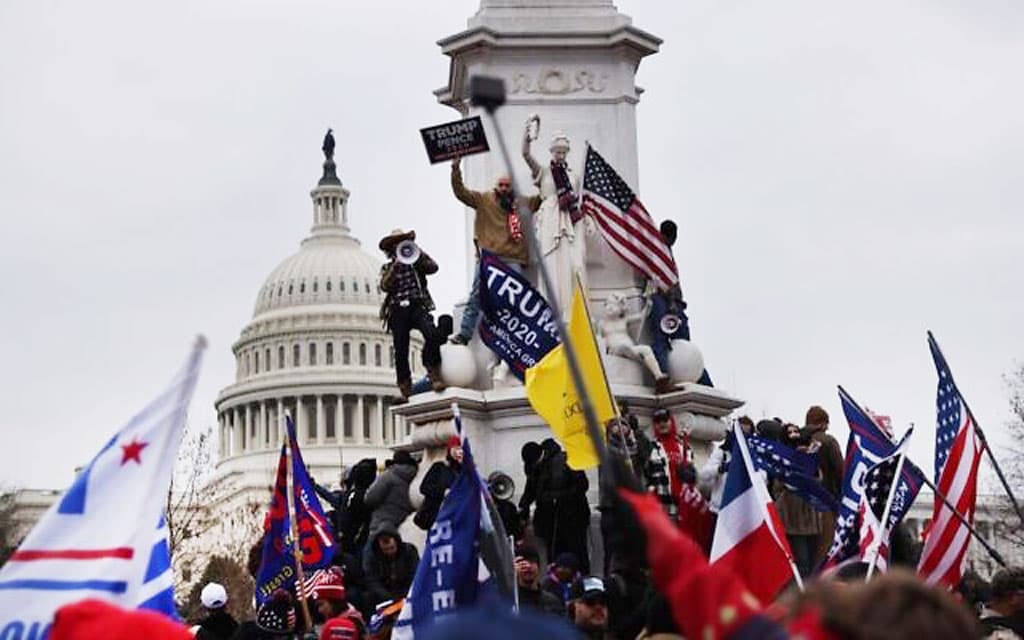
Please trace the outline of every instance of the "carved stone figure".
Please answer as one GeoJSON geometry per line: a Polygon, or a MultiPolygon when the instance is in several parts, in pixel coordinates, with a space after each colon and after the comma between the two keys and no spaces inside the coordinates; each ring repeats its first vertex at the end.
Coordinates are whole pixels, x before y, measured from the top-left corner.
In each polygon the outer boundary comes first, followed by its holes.
{"type": "Polygon", "coordinates": [[[658,392],[663,393],[671,389],[671,383],[668,375],[660,366],[652,348],[647,345],[636,344],[629,331],[629,324],[642,322],[647,313],[642,312],[628,315],[624,296],[617,293],[611,293],[605,303],[604,315],[600,323],[600,330],[609,353],[635,360],[644,364],[654,377],[658,392]]]}
{"type": "Polygon", "coordinates": [[[581,234],[586,228],[578,224],[583,218],[579,201],[580,178],[569,169],[566,159],[570,151],[570,142],[566,134],[556,133],[550,143],[551,161],[543,166],[531,155],[530,145],[539,132],[539,116],[533,115],[527,123],[523,141],[522,154],[531,171],[532,177],[540,192],[541,203],[533,217],[535,231],[540,247],[541,254],[538,258],[543,262],[552,280],[553,291],[548,291],[542,278],[538,278],[539,288],[547,301],[556,303],[564,318],[568,319],[575,278],[579,276],[585,288],[585,241],[581,234]],[[531,133],[531,124],[535,121],[536,128],[531,133]]]}

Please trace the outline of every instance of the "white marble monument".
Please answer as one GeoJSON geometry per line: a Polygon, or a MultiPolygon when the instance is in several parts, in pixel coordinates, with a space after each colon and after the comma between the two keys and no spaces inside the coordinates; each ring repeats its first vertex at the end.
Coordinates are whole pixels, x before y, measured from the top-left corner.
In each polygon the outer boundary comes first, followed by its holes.
{"type": "MultiPolygon", "coordinates": [[[[534,112],[540,116],[541,126],[533,154],[546,162],[548,143],[557,132],[573,140],[567,164],[580,177],[588,141],[638,192],[636,109],[642,90],[635,85],[635,73],[642,59],[658,51],[660,39],[633,26],[629,17],[618,12],[611,0],[482,0],[478,13],[469,19],[467,29],[438,42],[451,61],[447,86],[435,91],[438,100],[465,116],[482,115],[493,152],[465,158],[462,165],[467,184],[487,185],[507,170],[497,147],[496,131],[489,117],[470,105],[467,92],[470,78],[477,74],[501,77],[506,83],[507,103],[495,112],[512,158],[512,168],[521,196],[536,194],[528,167],[519,152],[525,124],[534,112]]],[[[523,443],[551,437],[551,431],[532,410],[519,383],[494,387],[488,374],[489,350],[475,338],[470,346],[478,359],[474,388],[450,387],[444,392],[415,395],[408,404],[391,408],[397,419],[405,422],[412,448],[430,450],[440,446],[452,432],[450,403],[457,400],[480,467],[485,473],[500,470],[512,476],[520,493],[525,482],[520,454],[523,443]]],[[[704,456],[712,441],[723,437],[726,426],[723,418],[743,403],[719,390],[695,384],[683,384],[670,394],[655,395],[652,377],[640,362],[622,356],[604,355],[613,393],[627,402],[645,425],[656,407],[670,408],[682,428],[689,430],[698,455],[704,456]]],[[[600,309],[612,293],[638,301],[642,282],[632,267],[619,258],[596,232],[585,234],[586,276],[592,309],[600,309]]],[[[467,209],[467,254],[473,256],[472,211],[467,209]]],[[[592,504],[596,498],[596,477],[593,473],[591,488],[592,504]]],[[[467,290],[473,274],[467,273],[467,290]]]]}

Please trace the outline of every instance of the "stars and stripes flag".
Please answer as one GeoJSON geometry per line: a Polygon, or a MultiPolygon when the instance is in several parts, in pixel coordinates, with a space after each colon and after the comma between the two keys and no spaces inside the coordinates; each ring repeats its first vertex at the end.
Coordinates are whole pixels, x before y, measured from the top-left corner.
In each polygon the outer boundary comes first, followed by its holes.
{"type": "MultiPolygon", "coordinates": [[[[983,441],[978,435],[970,414],[954,381],[949,367],[933,336],[929,332],[928,343],[938,374],[937,397],[937,419],[935,453],[935,482],[938,489],[972,525],[976,499],[977,472],[983,449],[983,441]]],[[[969,530],[943,501],[936,495],[933,510],[933,515],[918,567],[918,572],[928,584],[941,584],[951,588],[961,580],[970,536],[969,530]]]]}
{"type": "Polygon", "coordinates": [[[781,443],[752,435],[747,437],[749,449],[755,469],[764,471],[770,480],[779,480],[791,491],[804,499],[817,511],[836,511],[838,507],[836,499],[828,491],[817,478],[818,468],[818,454],[798,450],[781,443]]]}
{"type": "Polygon", "coordinates": [[[582,210],[593,217],[603,238],[619,256],[663,289],[670,288],[679,282],[677,267],[670,249],[662,237],[658,227],[630,187],[602,157],[598,152],[588,145],[585,162],[582,192],[582,210]]]}
{"type": "Polygon", "coordinates": [[[874,561],[878,570],[886,571],[888,562],[891,534],[909,510],[924,482],[924,476],[920,469],[905,457],[910,435],[909,430],[894,453],[872,466],[864,476],[864,491],[858,514],[860,520],[859,537],[859,558],[867,562],[874,561]],[[893,490],[898,466],[900,480],[893,490]],[[887,518],[885,511],[891,494],[892,498],[887,518]],[[887,523],[882,526],[883,518],[887,523]],[[901,466],[900,457],[904,460],[901,466]]]}
{"type": "Polygon", "coordinates": [[[0,637],[45,638],[58,607],[89,598],[99,598],[127,608],[149,609],[176,617],[164,507],[185,425],[186,412],[196,384],[205,340],[200,336],[184,368],[177,374],[169,387],[117,432],[78,474],[73,484],[39,521],[0,572],[0,637]]]}
{"type": "Polygon", "coordinates": [[[841,386],[838,395],[850,430],[847,443],[844,466],[844,473],[833,541],[822,565],[823,570],[833,570],[847,561],[859,557],[858,516],[864,493],[864,476],[872,466],[893,453],[897,446],[889,437],[841,386]]]}

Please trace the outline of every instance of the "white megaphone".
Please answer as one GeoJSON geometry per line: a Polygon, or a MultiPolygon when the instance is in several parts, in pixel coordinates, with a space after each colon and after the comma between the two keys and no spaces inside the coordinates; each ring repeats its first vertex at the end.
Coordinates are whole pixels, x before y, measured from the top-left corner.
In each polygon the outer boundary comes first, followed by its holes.
{"type": "Polygon", "coordinates": [[[677,315],[668,313],[663,316],[659,324],[659,327],[662,333],[666,335],[672,335],[678,330],[682,323],[681,318],[677,315]]]}
{"type": "Polygon", "coordinates": [[[400,263],[408,265],[412,265],[418,261],[421,255],[421,251],[417,244],[412,240],[407,239],[399,243],[395,249],[396,260],[400,263]]]}

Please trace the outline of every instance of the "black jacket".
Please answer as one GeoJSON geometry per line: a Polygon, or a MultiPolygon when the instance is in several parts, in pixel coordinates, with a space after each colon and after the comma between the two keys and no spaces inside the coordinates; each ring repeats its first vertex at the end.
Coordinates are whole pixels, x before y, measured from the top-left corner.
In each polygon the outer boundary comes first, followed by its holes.
{"type": "Polygon", "coordinates": [[[450,460],[435,462],[427,472],[420,484],[420,492],[424,497],[423,501],[413,520],[418,527],[428,531],[436,519],[446,493],[454,483],[459,471],[457,464],[450,460]]]}
{"type": "Polygon", "coordinates": [[[197,633],[196,638],[203,640],[228,640],[233,637],[238,628],[238,624],[235,620],[228,612],[223,609],[219,609],[210,612],[208,616],[198,622],[199,629],[197,633]]]}
{"type": "Polygon", "coordinates": [[[540,588],[534,589],[528,589],[520,586],[518,592],[518,596],[520,607],[524,607],[531,608],[536,611],[540,611],[558,616],[565,616],[565,609],[561,601],[557,596],[550,592],[540,588]]]}
{"type": "Polygon", "coordinates": [[[363,559],[364,576],[366,583],[366,596],[371,606],[387,600],[405,598],[413,580],[419,561],[419,553],[412,544],[403,542],[395,528],[386,524],[373,534],[364,552],[363,559]],[[394,535],[398,543],[398,551],[395,556],[387,557],[380,552],[377,540],[383,534],[394,535]]]}

